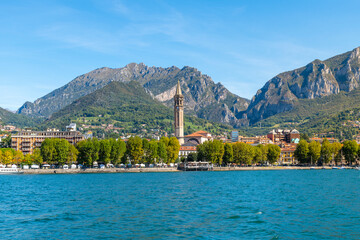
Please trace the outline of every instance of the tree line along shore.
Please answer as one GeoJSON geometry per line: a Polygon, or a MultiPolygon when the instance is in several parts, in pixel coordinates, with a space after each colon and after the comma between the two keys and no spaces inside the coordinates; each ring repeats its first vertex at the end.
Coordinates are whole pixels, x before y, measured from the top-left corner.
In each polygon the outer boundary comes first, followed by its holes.
{"type": "MultiPolygon", "coordinates": [[[[242,142],[232,143],[224,143],[219,140],[215,140],[207,141],[197,146],[197,152],[188,154],[187,158],[179,157],[180,144],[176,137],[168,138],[163,136],[159,141],[143,139],[136,136],[131,138],[126,142],[110,138],[101,140],[95,138],[82,141],[75,146],[71,145],[68,141],[59,139],[46,139],[42,144],[40,148],[34,150],[32,154],[23,155],[21,151],[15,151],[12,149],[3,148],[0,152],[0,164],[6,165],[15,164],[19,166],[24,165],[39,164],[37,165],[47,164],[59,167],[66,164],[80,164],[86,167],[92,167],[94,163],[107,165],[110,164],[117,166],[124,163],[128,166],[136,164],[168,164],[187,161],[190,162],[208,162],[216,166],[255,166],[276,165],[279,159],[281,150],[279,146],[272,144],[253,146],[242,142]]],[[[339,143],[330,143],[325,138],[322,144],[315,142],[308,142],[302,139],[298,145],[294,153],[298,165],[324,165],[332,163],[336,165],[345,161],[349,165],[357,164],[360,154],[360,148],[356,141],[345,141],[343,144],[339,143]]]]}

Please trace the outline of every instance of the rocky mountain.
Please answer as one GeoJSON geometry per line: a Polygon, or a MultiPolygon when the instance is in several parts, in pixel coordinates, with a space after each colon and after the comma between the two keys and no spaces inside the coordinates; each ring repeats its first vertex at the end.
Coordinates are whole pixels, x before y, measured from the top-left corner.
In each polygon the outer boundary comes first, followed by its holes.
{"type": "Polygon", "coordinates": [[[356,49],[323,61],[319,60],[315,60],[307,65],[295,70],[282,73],[269,80],[256,94],[253,98],[247,110],[243,112],[238,113],[237,118],[247,118],[251,124],[274,115],[291,110],[300,99],[313,99],[336,94],[342,91],[349,92],[359,87],[360,81],[360,47],[356,49]]]}
{"type": "Polygon", "coordinates": [[[203,74],[195,68],[187,67],[180,69],[176,67],[163,68],[159,67],[149,67],[141,63],[139,64],[131,63],[122,68],[100,68],[78,77],[62,87],[38,99],[34,103],[26,102],[17,112],[24,115],[47,117],[65,107],[81,97],[85,96],[105,86],[114,81],[121,82],[126,82],[135,81],[139,82],[152,97],[169,107],[173,107],[173,98],[178,79],[180,81],[185,101],[185,113],[206,119],[223,123],[228,123],[234,125],[238,125],[240,121],[235,117],[238,113],[247,109],[249,101],[232,93],[219,83],[216,84],[209,76],[203,74]]]}
{"type": "MultiPolygon", "coordinates": [[[[114,81],[104,87],[93,92],[76,100],[55,113],[47,120],[42,124],[42,128],[55,127],[62,129],[70,122],[76,123],[85,130],[95,131],[107,128],[104,126],[112,126],[111,130],[121,131],[125,133],[143,133],[156,130],[170,133],[174,132],[173,121],[173,110],[165,106],[157,100],[151,97],[142,86],[139,82],[135,81],[126,82],[126,83],[114,81]]],[[[214,133],[218,132],[229,131],[231,127],[190,116],[185,116],[185,134],[205,128],[214,133]]]]}

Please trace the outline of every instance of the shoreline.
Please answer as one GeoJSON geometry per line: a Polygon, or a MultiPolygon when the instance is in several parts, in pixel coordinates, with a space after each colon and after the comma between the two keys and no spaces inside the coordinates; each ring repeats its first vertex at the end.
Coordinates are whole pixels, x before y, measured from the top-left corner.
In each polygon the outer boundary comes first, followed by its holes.
{"type": "MultiPolygon", "coordinates": [[[[184,172],[175,168],[107,168],[103,169],[89,168],[86,169],[22,169],[21,171],[25,174],[73,174],[96,173],[142,173],[170,172],[184,172]]],[[[328,166],[323,168],[324,167],[315,167],[287,166],[274,166],[270,167],[214,167],[212,171],[258,171],[281,170],[330,170],[333,168],[328,166]]],[[[345,169],[352,169],[352,167],[345,167],[345,169]]],[[[341,170],[339,169],[333,169],[336,170],[341,170]]]]}

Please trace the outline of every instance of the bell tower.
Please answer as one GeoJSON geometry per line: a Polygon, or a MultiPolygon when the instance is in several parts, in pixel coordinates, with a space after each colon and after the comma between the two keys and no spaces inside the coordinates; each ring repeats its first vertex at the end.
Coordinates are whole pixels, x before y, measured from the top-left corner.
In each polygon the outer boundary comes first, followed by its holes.
{"type": "Polygon", "coordinates": [[[180,83],[178,80],[176,91],[176,93],[174,97],[174,118],[175,132],[175,136],[179,141],[180,145],[184,144],[184,123],[183,118],[184,118],[183,114],[184,110],[183,104],[184,96],[183,97],[181,90],[180,83]]]}

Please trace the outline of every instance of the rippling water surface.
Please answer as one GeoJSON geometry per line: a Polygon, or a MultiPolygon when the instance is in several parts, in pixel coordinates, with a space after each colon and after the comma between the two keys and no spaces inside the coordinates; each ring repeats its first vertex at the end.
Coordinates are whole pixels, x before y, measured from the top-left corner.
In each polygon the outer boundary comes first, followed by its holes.
{"type": "Polygon", "coordinates": [[[67,175],[34,175],[0,176],[0,239],[6,239],[175,239],[179,238],[218,239],[360,239],[360,171],[352,170],[322,170],[316,171],[285,170],[281,171],[199,172],[157,173],[87,174],[67,175]]]}

